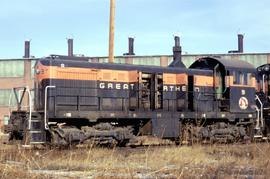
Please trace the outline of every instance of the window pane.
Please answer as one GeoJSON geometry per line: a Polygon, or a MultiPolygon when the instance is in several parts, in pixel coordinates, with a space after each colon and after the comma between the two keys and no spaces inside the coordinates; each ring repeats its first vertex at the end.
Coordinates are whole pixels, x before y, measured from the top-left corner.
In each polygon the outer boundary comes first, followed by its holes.
{"type": "Polygon", "coordinates": [[[0,62],[0,77],[23,77],[24,75],[24,61],[22,60],[15,60],[9,61],[3,60],[1,61],[0,62]]]}
{"type": "Polygon", "coordinates": [[[16,104],[15,96],[13,95],[13,91],[10,89],[0,89],[0,106],[9,106],[9,102],[10,96],[11,94],[11,106],[15,106],[16,104]]]}
{"type": "Polygon", "coordinates": [[[35,68],[36,60],[31,60],[31,78],[34,78],[35,72],[35,68]]]}
{"type": "Polygon", "coordinates": [[[239,84],[244,85],[244,74],[241,72],[239,72],[239,84]]]}
{"type": "Polygon", "coordinates": [[[237,84],[237,78],[236,73],[237,72],[233,71],[233,84],[237,84]]]}

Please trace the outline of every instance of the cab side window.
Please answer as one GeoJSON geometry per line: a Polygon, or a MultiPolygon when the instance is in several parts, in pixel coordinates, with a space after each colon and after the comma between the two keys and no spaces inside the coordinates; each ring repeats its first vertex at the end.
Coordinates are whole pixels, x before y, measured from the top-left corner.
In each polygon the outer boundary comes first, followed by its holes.
{"type": "Polygon", "coordinates": [[[247,73],[247,85],[251,86],[252,84],[252,79],[254,76],[255,75],[251,73],[247,73]]]}
{"type": "Polygon", "coordinates": [[[232,72],[233,78],[233,84],[237,84],[237,75],[235,71],[232,72]]]}
{"type": "Polygon", "coordinates": [[[234,71],[232,72],[233,76],[233,84],[242,85],[250,85],[251,83],[252,74],[251,73],[247,73],[239,71],[234,71]]]}
{"type": "Polygon", "coordinates": [[[237,84],[244,85],[244,81],[245,83],[244,78],[244,73],[242,72],[237,73],[239,74],[239,83],[237,84]]]}

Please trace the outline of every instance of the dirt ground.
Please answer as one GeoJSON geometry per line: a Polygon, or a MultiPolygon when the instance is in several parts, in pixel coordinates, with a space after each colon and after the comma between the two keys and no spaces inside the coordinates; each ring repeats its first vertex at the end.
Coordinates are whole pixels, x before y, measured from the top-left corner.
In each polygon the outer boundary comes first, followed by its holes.
{"type": "Polygon", "coordinates": [[[149,146],[134,148],[106,148],[89,146],[79,147],[75,147],[71,149],[61,149],[49,148],[40,150],[34,149],[26,149],[19,145],[11,145],[3,144],[2,138],[0,149],[0,178],[148,178],[242,178],[270,178],[269,154],[270,144],[266,143],[257,143],[240,145],[238,144],[232,144],[180,146],[171,145],[159,147],[153,146],[149,146]]]}

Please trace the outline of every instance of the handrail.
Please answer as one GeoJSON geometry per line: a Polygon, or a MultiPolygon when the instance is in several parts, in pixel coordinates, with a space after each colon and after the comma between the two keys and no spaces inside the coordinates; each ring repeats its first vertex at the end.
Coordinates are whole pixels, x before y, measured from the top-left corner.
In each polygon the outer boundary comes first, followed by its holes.
{"type": "MultiPolygon", "coordinates": [[[[12,92],[10,92],[9,101],[9,120],[11,116],[11,104],[12,92]]],[[[12,91],[12,90],[11,89],[11,91],[12,91]]]]}
{"type": "Polygon", "coordinates": [[[259,119],[261,119],[261,123],[262,127],[261,125],[262,128],[264,126],[263,117],[263,104],[258,96],[259,95],[255,95],[255,99],[257,99],[260,104],[261,112],[261,116],[260,114],[261,118],[259,119]]]}
{"type": "MultiPolygon", "coordinates": [[[[32,112],[32,98],[31,93],[29,87],[30,86],[25,86],[25,87],[21,87],[13,88],[13,90],[14,94],[16,89],[21,89],[23,88],[23,90],[19,90],[19,94],[22,91],[26,91],[28,94],[29,108],[29,112],[30,116],[29,114],[28,127],[29,131],[31,128],[32,112]]],[[[12,93],[10,93],[9,100],[9,119],[11,115],[11,103],[12,93]]],[[[17,100],[17,105],[21,105],[21,103],[23,99],[24,95],[21,96],[20,94],[18,101],[19,99],[19,104],[17,100]]],[[[18,106],[17,107],[18,109],[18,106]]]]}
{"type": "Polygon", "coordinates": [[[56,86],[46,86],[45,89],[45,94],[44,109],[44,127],[47,131],[49,128],[47,124],[47,93],[49,88],[56,88],[56,86]]]}
{"type": "Polygon", "coordinates": [[[32,98],[31,93],[28,86],[26,86],[26,90],[28,94],[29,100],[29,115],[30,113],[29,117],[28,128],[30,131],[31,127],[32,113],[32,98]]]}
{"type": "Polygon", "coordinates": [[[258,129],[256,130],[260,129],[259,124],[260,126],[259,122],[260,120],[259,115],[260,117],[260,112],[259,108],[255,105],[254,104],[255,109],[257,112],[256,126],[255,129],[258,129]]]}
{"type": "Polygon", "coordinates": [[[265,92],[265,81],[264,83],[265,79],[265,74],[263,74],[262,77],[262,87],[264,94],[265,92]]]}

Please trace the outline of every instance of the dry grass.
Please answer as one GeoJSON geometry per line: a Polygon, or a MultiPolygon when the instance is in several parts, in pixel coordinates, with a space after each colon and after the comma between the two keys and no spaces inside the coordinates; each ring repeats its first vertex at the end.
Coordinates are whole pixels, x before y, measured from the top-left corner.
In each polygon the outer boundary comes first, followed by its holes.
{"type": "Polygon", "coordinates": [[[0,178],[78,178],[76,177],[86,178],[90,177],[97,178],[163,178],[230,178],[234,177],[239,178],[245,178],[245,176],[254,176],[258,178],[268,178],[270,169],[269,161],[270,157],[269,154],[270,144],[265,143],[261,144],[239,145],[212,145],[205,146],[197,145],[188,147],[188,146],[177,147],[173,146],[158,148],[149,147],[136,149],[122,148],[116,148],[112,149],[104,148],[93,148],[93,147],[69,150],[26,150],[19,147],[7,148],[0,151],[0,178]]]}

